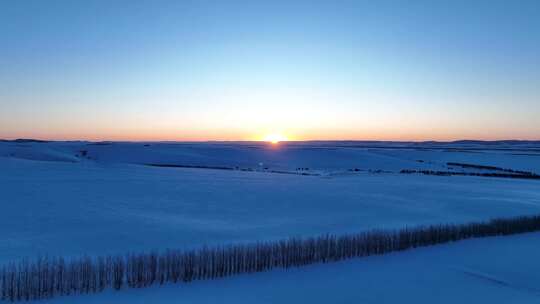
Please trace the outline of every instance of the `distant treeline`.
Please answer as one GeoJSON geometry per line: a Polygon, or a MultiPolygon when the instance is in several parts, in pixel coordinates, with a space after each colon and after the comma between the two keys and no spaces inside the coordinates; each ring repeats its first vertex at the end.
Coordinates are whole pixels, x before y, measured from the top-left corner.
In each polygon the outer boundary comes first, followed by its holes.
{"type": "Polygon", "coordinates": [[[50,141],[34,139],[28,139],[20,138],[22,139],[8,140],[0,139],[0,142],[4,142],[21,143],[46,143],[50,142],[50,141]]]}
{"type": "Polygon", "coordinates": [[[235,170],[235,167],[217,166],[196,165],[191,165],[171,164],[146,164],[146,165],[155,167],[176,168],[189,168],[204,169],[225,170],[235,170]]]}
{"type": "Polygon", "coordinates": [[[307,238],[293,238],[284,240],[225,246],[207,247],[196,250],[170,250],[160,252],[94,257],[83,257],[70,260],[58,257],[51,258],[43,257],[30,261],[26,260],[4,266],[0,271],[1,299],[9,301],[23,301],[50,298],[57,296],[100,292],[107,288],[118,290],[125,288],[141,288],[158,284],[189,282],[195,280],[207,280],[240,274],[267,271],[271,269],[296,267],[317,263],[325,263],[366,256],[376,255],[418,247],[446,243],[476,237],[484,237],[531,232],[540,230],[540,216],[526,216],[465,224],[448,224],[393,230],[376,230],[343,236],[329,235],[307,238]]]}
{"type": "Polygon", "coordinates": [[[400,171],[401,174],[422,174],[426,175],[449,176],[468,176],[491,177],[505,178],[528,179],[540,179],[540,175],[538,175],[533,173],[527,174],[503,173],[484,173],[462,172],[445,171],[423,170],[419,170],[405,169],[400,171]]]}
{"type": "MultiPolygon", "coordinates": [[[[226,170],[252,171],[258,171],[261,169],[245,168],[236,167],[218,166],[196,165],[165,164],[147,164],[145,165],[154,167],[175,168],[188,168],[203,169],[226,170]]],[[[302,172],[298,168],[294,171],[275,170],[271,170],[271,169],[267,167],[263,167],[264,172],[270,173],[287,174],[297,175],[312,176],[318,176],[321,174],[315,173],[302,172]]],[[[309,168],[300,168],[303,170],[309,170],[309,168]]]]}
{"type": "Polygon", "coordinates": [[[524,171],[509,169],[493,166],[471,164],[452,162],[448,162],[447,165],[450,166],[456,166],[464,168],[471,168],[484,170],[488,170],[499,171],[518,174],[525,175],[535,175],[535,173],[527,171],[524,171]]]}

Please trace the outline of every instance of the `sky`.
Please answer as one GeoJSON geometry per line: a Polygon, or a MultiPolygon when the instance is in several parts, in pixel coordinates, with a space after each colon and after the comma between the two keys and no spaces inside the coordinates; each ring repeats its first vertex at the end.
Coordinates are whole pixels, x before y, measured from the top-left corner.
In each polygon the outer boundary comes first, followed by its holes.
{"type": "Polygon", "coordinates": [[[34,138],[64,140],[258,140],[271,137],[293,140],[379,140],[540,139],[540,1],[482,1],[360,1],[331,0],[215,1],[91,1],[16,1],[0,0],[0,138],[34,138]]]}

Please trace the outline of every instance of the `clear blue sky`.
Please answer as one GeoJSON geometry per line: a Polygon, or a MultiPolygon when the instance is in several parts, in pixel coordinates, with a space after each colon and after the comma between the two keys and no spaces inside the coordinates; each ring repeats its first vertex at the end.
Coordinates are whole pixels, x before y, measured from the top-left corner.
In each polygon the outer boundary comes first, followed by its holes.
{"type": "Polygon", "coordinates": [[[0,138],[34,137],[52,139],[131,140],[239,140],[263,138],[266,134],[277,133],[292,139],[348,139],[445,140],[469,138],[480,139],[540,139],[540,1],[339,1],[179,1],[0,1],[0,138]]]}

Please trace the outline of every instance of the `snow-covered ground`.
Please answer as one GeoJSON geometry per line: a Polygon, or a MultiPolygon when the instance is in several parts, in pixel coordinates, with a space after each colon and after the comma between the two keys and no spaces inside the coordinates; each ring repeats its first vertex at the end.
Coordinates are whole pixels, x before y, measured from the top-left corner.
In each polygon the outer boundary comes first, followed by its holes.
{"type": "Polygon", "coordinates": [[[212,281],[204,281],[117,292],[109,291],[103,294],[60,298],[40,303],[60,304],[65,303],[100,304],[195,303],[199,304],[224,303],[244,304],[261,303],[269,304],[280,303],[341,304],[348,303],[410,303],[471,304],[484,303],[511,304],[540,303],[540,264],[537,259],[540,254],[540,233],[469,240],[456,243],[418,249],[381,256],[375,256],[331,264],[315,265],[300,268],[245,275],[212,281]]]}
{"type": "Polygon", "coordinates": [[[496,166],[540,173],[540,142],[528,142],[516,144],[495,143],[475,144],[450,143],[446,144],[438,143],[336,142],[294,142],[275,145],[257,142],[223,143],[123,143],[53,142],[40,143],[32,142],[0,142],[0,156],[22,159],[73,162],[92,160],[102,163],[167,164],[209,166],[219,166],[242,169],[264,170],[264,168],[294,172],[299,168],[306,168],[324,173],[351,169],[374,170],[383,170],[397,172],[403,169],[428,169],[443,170],[447,168],[446,162],[457,162],[496,166]]]}
{"type": "MultiPolygon", "coordinates": [[[[0,142],[0,198],[2,209],[0,216],[0,263],[40,255],[78,256],[158,250],[235,242],[245,242],[332,233],[358,232],[366,229],[399,227],[435,223],[462,222],[540,213],[540,180],[511,179],[464,176],[433,176],[398,174],[403,169],[449,170],[447,162],[483,165],[540,173],[540,143],[520,143],[423,143],[325,142],[268,144],[264,143],[166,143],[0,142]],[[229,168],[229,170],[190,168],[153,167],[147,164],[156,164],[229,168]]],[[[196,303],[213,303],[220,294],[225,302],[268,303],[296,302],[369,303],[392,302],[392,297],[423,298],[441,303],[468,299],[478,301],[494,299],[501,303],[526,303],[530,299],[538,299],[538,277],[538,263],[532,258],[540,253],[539,234],[481,240],[335,264],[309,267],[304,270],[282,271],[217,281],[106,295],[76,298],[81,301],[107,302],[111,295],[111,303],[148,303],[166,299],[186,299],[196,303]]]]}

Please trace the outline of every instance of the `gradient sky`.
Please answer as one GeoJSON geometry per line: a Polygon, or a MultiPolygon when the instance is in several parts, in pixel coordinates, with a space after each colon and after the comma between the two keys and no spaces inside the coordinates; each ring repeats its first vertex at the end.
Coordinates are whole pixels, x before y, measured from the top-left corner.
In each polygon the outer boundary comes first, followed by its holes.
{"type": "Polygon", "coordinates": [[[434,1],[275,1],[91,1],[0,1],[0,138],[86,139],[93,140],[258,140],[270,133],[280,133],[294,140],[322,139],[439,140],[468,139],[540,139],[540,1],[434,1]]]}

